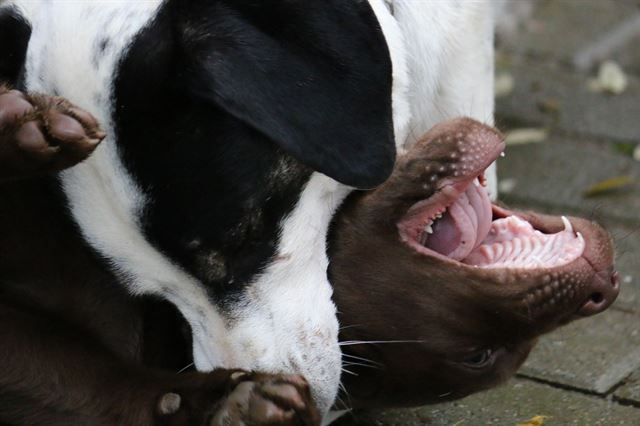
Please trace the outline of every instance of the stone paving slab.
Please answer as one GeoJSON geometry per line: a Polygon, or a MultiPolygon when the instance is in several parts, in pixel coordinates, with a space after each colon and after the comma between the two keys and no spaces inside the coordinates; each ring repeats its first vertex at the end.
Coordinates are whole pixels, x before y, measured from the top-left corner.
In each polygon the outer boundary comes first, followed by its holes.
{"type": "Polygon", "coordinates": [[[640,162],[616,152],[615,147],[568,137],[553,135],[546,142],[506,147],[506,158],[499,160],[498,168],[501,180],[510,182],[510,191],[501,193],[500,198],[509,204],[534,204],[560,209],[590,217],[595,214],[599,217],[625,222],[630,226],[640,225],[640,162]],[[635,179],[636,184],[617,191],[586,199],[583,191],[602,181],[623,175],[635,179]]]}
{"type": "Polygon", "coordinates": [[[381,414],[363,414],[359,413],[346,417],[336,425],[341,426],[421,426],[425,425],[436,426],[477,426],[490,425],[513,426],[526,421],[537,415],[545,415],[550,417],[544,422],[544,426],[584,425],[591,426],[607,426],[638,425],[640,420],[640,409],[622,405],[601,398],[560,389],[523,379],[513,379],[505,386],[455,402],[431,406],[410,410],[396,410],[381,414]]]}
{"type": "Polygon", "coordinates": [[[633,404],[640,407],[640,370],[637,370],[636,372],[626,379],[623,385],[619,388],[618,388],[614,394],[615,398],[619,400],[624,402],[633,404]]]}
{"type": "MultiPolygon", "coordinates": [[[[521,31],[508,38],[500,39],[500,49],[515,53],[522,54],[572,65],[575,54],[599,39],[604,34],[611,31],[638,11],[638,3],[633,0],[540,0],[535,3],[533,14],[521,26],[521,31]]],[[[632,40],[622,45],[620,50],[612,53],[611,59],[618,59],[628,69],[633,71],[640,70],[640,56],[631,54],[636,46],[632,40]]]]}
{"type": "Polygon", "coordinates": [[[573,134],[579,134],[612,141],[640,142],[640,121],[637,116],[640,109],[640,82],[637,78],[629,77],[629,86],[621,95],[610,95],[594,92],[588,88],[590,77],[576,73],[570,73],[559,67],[521,58],[507,57],[499,62],[498,69],[511,74],[514,81],[513,92],[497,100],[496,107],[497,123],[506,121],[534,125],[542,125],[552,127],[573,134]]]}
{"type": "Polygon", "coordinates": [[[520,374],[530,377],[601,394],[607,393],[619,382],[629,376],[632,372],[640,367],[640,316],[611,309],[597,316],[576,321],[548,335],[542,337],[525,364],[520,370],[520,374]]]}
{"type": "Polygon", "coordinates": [[[640,50],[636,47],[640,45],[640,35],[635,37],[629,42],[629,46],[634,46],[631,48],[627,48],[620,51],[613,55],[612,54],[612,59],[616,60],[622,67],[625,72],[636,75],[640,75],[640,50]]]}

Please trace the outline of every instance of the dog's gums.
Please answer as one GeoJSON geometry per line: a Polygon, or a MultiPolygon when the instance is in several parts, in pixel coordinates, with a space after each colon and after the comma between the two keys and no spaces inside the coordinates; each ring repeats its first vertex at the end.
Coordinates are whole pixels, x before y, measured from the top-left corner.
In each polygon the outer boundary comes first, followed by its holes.
{"type": "Polygon", "coordinates": [[[355,193],[346,201],[334,223],[330,237],[330,274],[342,324],[341,340],[350,342],[342,347],[346,369],[352,374],[344,374],[348,405],[356,408],[423,404],[458,398],[493,386],[509,378],[525,360],[537,337],[574,319],[604,311],[615,299],[620,288],[613,267],[613,250],[609,236],[601,227],[584,219],[552,216],[510,210],[491,203],[483,186],[483,172],[506,148],[499,131],[464,117],[439,124],[398,159],[392,177],[375,191],[355,193]]]}
{"type": "MultiPolygon", "coordinates": [[[[575,233],[569,219],[561,217],[565,228],[559,232],[548,234],[536,229],[527,221],[493,206],[484,187],[483,171],[497,156],[496,151],[504,148],[501,138],[489,129],[480,127],[473,129],[471,134],[443,135],[445,143],[455,137],[457,150],[450,154],[451,159],[459,162],[439,166],[437,171],[442,172],[448,169],[453,171],[452,179],[444,179],[438,186],[436,193],[412,206],[403,220],[398,224],[401,238],[419,252],[429,256],[441,255],[454,261],[485,268],[549,268],[568,264],[582,255],[585,247],[584,239],[580,232],[575,233]],[[478,168],[482,168],[481,174],[475,177],[478,168]],[[471,138],[466,144],[465,137],[471,138]]],[[[437,180],[437,173],[429,176],[429,181],[437,180]]],[[[433,166],[427,163],[424,171],[431,171],[433,166]]],[[[429,143],[442,143],[439,138],[429,143]]]]}

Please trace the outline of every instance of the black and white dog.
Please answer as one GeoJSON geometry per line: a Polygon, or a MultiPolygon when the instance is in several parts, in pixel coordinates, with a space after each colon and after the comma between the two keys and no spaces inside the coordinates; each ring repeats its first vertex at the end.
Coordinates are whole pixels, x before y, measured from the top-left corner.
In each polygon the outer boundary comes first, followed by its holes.
{"type": "Polygon", "coordinates": [[[176,306],[192,328],[194,361],[198,370],[208,371],[219,367],[305,375],[321,413],[327,414],[338,392],[341,370],[338,321],[327,274],[326,235],[334,211],[353,188],[371,188],[383,182],[392,171],[395,155],[438,121],[463,114],[493,124],[493,13],[489,1],[337,0],[272,1],[210,0],[89,1],[83,2],[7,0],[0,7],[0,79],[26,91],[61,96],[96,115],[108,136],[88,160],[61,173],[59,179],[70,213],[87,243],[109,263],[131,295],[157,295],[176,306]]]}

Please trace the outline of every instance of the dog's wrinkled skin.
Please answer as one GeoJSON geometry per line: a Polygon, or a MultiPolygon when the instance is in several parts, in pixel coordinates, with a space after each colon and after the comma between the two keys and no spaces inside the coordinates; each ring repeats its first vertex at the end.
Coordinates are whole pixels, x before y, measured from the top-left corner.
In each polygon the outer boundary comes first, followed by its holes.
{"type": "MultiPolygon", "coordinates": [[[[582,219],[570,218],[574,231],[582,234],[587,244],[581,257],[563,266],[553,267],[484,269],[416,251],[406,240],[404,223],[411,218],[412,206],[439,193],[462,180],[457,171],[466,170],[466,178],[477,176],[504,148],[501,135],[496,131],[470,119],[460,119],[438,124],[408,154],[399,158],[391,178],[375,191],[352,195],[336,219],[330,243],[330,272],[342,325],[341,340],[355,343],[342,348],[352,374],[344,378],[349,394],[343,399],[355,407],[405,406],[439,402],[458,398],[493,386],[509,378],[525,360],[537,337],[574,319],[602,312],[612,304],[619,292],[617,275],[613,269],[613,249],[609,235],[597,225],[582,219]]],[[[522,212],[508,212],[518,215],[546,233],[555,233],[564,229],[562,218],[522,212]]],[[[494,216],[504,217],[508,211],[494,206],[494,216]]]]}

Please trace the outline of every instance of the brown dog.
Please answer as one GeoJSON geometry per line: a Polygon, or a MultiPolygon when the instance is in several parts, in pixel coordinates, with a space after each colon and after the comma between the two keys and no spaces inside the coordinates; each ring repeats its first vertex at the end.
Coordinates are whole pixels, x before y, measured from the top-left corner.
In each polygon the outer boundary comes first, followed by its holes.
{"type": "Polygon", "coordinates": [[[398,159],[394,173],[388,181],[372,192],[354,194],[337,217],[331,238],[330,271],[342,325],[341,340],[353,343],[343,346],[345,360],[354,374],[344,377],[353,407],[370,407],[416,405],[455,399],[492,386],[510,377],[524,361],[538,336],[574,319],[602,312],[614,301],[619,291],[617,274],[613,270],[613,250],[609,235],[596,224],[577,218],[564,218],[512,211],[490,203],[481,182],[483,172],[505,148],[502,136],[495,130],[470,119],[458,119],[440,124],[431,130],[404,156],[398,159]]]}

